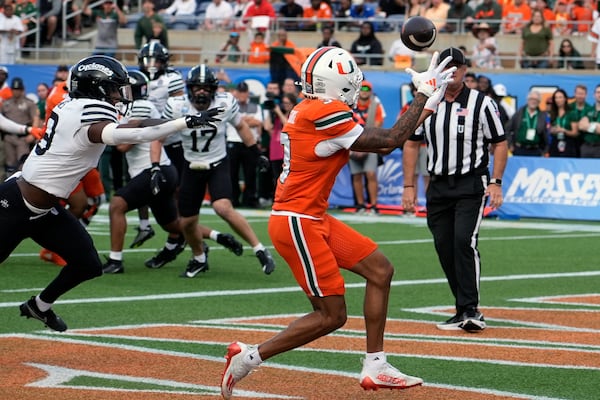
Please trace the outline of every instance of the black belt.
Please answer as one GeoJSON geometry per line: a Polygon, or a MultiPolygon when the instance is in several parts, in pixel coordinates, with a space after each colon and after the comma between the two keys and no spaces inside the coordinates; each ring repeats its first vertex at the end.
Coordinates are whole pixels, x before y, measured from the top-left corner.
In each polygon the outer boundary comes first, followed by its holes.
{"type": "Polygon", "coordinates": [[[595,143],[589,142],[584,142],[584,144],[589,146],[596,147],[600,146],[600,142],[593,142],[595,143]]]}

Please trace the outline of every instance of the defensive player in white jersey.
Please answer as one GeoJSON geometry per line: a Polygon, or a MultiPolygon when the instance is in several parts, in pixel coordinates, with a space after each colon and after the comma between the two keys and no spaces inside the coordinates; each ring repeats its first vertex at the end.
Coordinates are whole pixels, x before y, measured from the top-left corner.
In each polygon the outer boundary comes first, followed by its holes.
{"type": "Polygon", "coordinates": [[[60,205],[60,199],[66,199],[85,174],[97,165],[105,146],[158,140],[187,127],[192,128],[218,121],[214,117],[220,110],[212,110],[174,120],[139,120],[120,125],[117,121],[119,112],[124,112],[132,99],[128,73],[123,64],[109,56],[91,56],[80,61],[72,67],[69,80],[70,98],[54,108],[48,122],[45,134],[25,161],[21,175],[0,184],[0,262],[4,261],[24,238],[30,238],[42,246],[59,254],[67,263],[54,280],[39,294],[20,305],[21,315],[39,320],[53,330],[64,331],[68,328],[64,321],[53,312],[52,305],[59,297],[81,283],[102,274],[102,265],[90,235],[74,216],[60,205]]]}
{"type": "MultiPolygon", "coordinates": [[[[142,73],[149,77],[148,92],[148,100],[154,104],[158,111],[162,114],[168,99],[172,97],[185,97],[183,76],[169,65],[170,55],[167,48],[158,42],[152,42],[143,46],[138,53],[138,65],[142,73]]],[[[186,245],[184,235],[171,232],[164,247],[156,255],[145,261],[145,265],[149,268],[160,268],[176,258],[184,249],[186,245]]],[[[166,138],[162,144],[169,158],[177,170],[179,178],[181,178],[184,164],[184,159],[181,138],[177,133],[166,138]]],[[[204,238],[215,240],[238,256],[243,253],[243,246],[234,236],[228,233],[222,233],[207,226],[199,224],[204,238]]],[[[149,216],[147,207],[139,207],[140,225],[137,229],[138,233],[130,247],[134,248],[140,246],[147,240],[153,237],[155,233],[149,222],[149,216]]]]}
{"type": "Polygon", "coordinates": [[[178,206],[182,222],[182,227],[186,241],[190,244],[194,257],[188,264],[184,276],[193,277],[209,268],[202,250],[202,232],[197,226],[200,210],[207,186],[210,194],[213,209],[222,218],[251,246],[261,265],[264,273],[269,274],[275,269],[275,264],[269,252],[260,241],[245,218],[233,208],[231,199],[232,192],[226,146],[226,124],[230,123],[235,126],[246,145],[254,151],[260,163],[268,165],[268,159],[260,154],[255,139],[246,123],[242,119],[237,102],[230,92],[217,92],[219,82],[212,70],[202,63],[192,68],[186,78],[187,98],[177,97],[170,97],[163,113],[163,118],[172,119],[188,113],[203,112],[211,107],[217,106],[226,110],[219,115],[220,123],[213,126],[196,129],[185,129],[181,131],[184,151],[185,165],[183,169],[179,194],[178,206]]]}
{"type": "MultiPolygon", "coordinates": [[[[110,220],[111,248],[109,258],[103,266],[103,273],[123,273],[123,247],[127,225],[126,213],[131,210],[149,205],[158,223],[168,232],[180,233],[178,214],[174,194],[179,181],[177,170],[168,157],[160,141],[156,140],[150,143],[130,144],[122,144],[117,146],[117,150],[125,152],[130,180],[126,185],[118,190],[111,199],[109,211],[110,220]]],[[[160,114],[153,103],[148,100],[148,78],[140,71],[129,71],[133,101],[129,114],[124,118],[123,122],[134,120],[155,119],[160,118],[160,114]]]]}
{"type": "MultiPolygon", "coordinates": [[[[185,95],[183,78],[180,72],[170,67],[169,62],[170,55],[167,48],[158,42],[152,42],[143,46],[138,53],[138,66],[141,72],[149,78],[148,89],[148,100],[157,108],[158,112],[162,114],[168,98],[172,96],[181,96],[185,95]]],[[[149,222],[148,206],[142,206],[138,210],[140,225],[136,228],[138,232],[130,247],[137,248],[156,234],[149,222]]],[[[181,139],[178,133],[166,138],[163,145],[169,157],[179,172],[183,163],[183,156],[181,148],[181,139]]],[[[183,251],[185,244],[181,240],[176,250],[183,251]]]]}

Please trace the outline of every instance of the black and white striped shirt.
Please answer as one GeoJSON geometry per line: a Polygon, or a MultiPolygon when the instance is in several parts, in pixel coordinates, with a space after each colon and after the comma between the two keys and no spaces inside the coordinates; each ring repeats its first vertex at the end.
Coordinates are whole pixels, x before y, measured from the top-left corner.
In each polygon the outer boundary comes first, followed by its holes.
{"type": "Polygon", "coordinates": [[[427,169],[431,175],[441,176],[464,175],[486,171],[489,163],[489,156],[488,147],[490,143],[496,143],[506,140],[497,104],[491,98],[476,90],[469,89],[465,86],[453,102],[443,101],[439,104],[436,113],[427,118],[408,140],[422,141],[424,134],[427,144],[427,169]]]}

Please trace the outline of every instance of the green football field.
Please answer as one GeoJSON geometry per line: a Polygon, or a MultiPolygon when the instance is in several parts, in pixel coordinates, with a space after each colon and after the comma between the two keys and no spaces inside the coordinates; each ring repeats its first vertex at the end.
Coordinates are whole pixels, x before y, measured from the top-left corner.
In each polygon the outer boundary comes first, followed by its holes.
{"type": "MultiPolygon", "coordinates": [[[[395,216],[362,216],[339,212],[332,212],[361,232],[373,238],[396,267],[390,301],[386,341],[388,360],[402,371],[425,379],[424,387],[402,391],[363,392],[358,383],[364,344],[362,309],[364,286],[362,279],[346,272],[348,323],[336,333],[300,349],[274,357],[239,385],[235,398],[378,399],[600,399],[600,269],[598,259],[600,223],[541,220],[483,221],[479,247],[482,255],[481,306],[489,327],[480,334],[438,331],[434,325],[453,314],[453,300],[434,251],[431,237],[423,218],[395,216]]],[[[263,242],[270,247],[278,265],[273,275],[265,275],[248,245],[240,258],[210,240],[209,271],[191,279],[179,278],[190,256],[189,248],[175,261],[156,271],[142,265],[164,243],[165,235],[154,222],[157,235],[138,250],[125,249],[125,274],[107,275],[85,283],[60,298],[53,308],[69,325],[67,333],[53,333],[37,321],[20,318],[18,304],[38,293],[58,272],[60,268],[39,259],[39,247],[31,241],[24,242],[0,268],[0,399],[169,399],[219,398],[219,378],[226,346],[235,339],[254,344],[270,337],[298,316],[310,311],[310,305],[282,260],[271,247],[267,232],[268,211],[243,211],[263,242]]],[[[89,227],[102,258],[109,253],[108,212],[104,206],[89,227]]],[[[231,231],[211,210],[203,207],[201,222],[222,231],[231,231]]],[[[136,214],[131,212],[126,246],[133,240],[136,214]]]]}

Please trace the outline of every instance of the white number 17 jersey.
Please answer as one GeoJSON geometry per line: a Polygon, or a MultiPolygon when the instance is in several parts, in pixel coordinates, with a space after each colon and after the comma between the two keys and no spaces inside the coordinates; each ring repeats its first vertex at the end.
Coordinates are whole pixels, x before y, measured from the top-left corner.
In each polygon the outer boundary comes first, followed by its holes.
{"type": "MultiPolygon", "coordinates": [[[[210,164],[221,160],[226,157],[226,129],[228,122],[235,126],[240,125],[242,118],[237,101],[231,93],[225,92],[216,93],[216,95],[208,108],[221,107],[225,108],[225,112],[214,117],[220,119],[216,129],[212,126],[208,126],[191,129],[185,129],[181,131],[182,142],[184,150],[184,157],[189,162],[200,162],[210,164]]],[[[168,119],[174,119],[191,114],[197,114],[198,112],[186,97],[170,97],[163,113],[163,118],[168,119]]]]}

